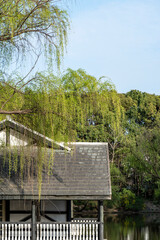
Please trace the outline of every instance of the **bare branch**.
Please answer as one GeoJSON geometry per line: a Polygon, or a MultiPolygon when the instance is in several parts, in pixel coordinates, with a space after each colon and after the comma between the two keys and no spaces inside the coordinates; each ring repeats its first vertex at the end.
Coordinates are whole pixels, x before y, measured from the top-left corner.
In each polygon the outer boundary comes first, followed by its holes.
{"type": "MultiPolygon", "coordinates": [[[[25,86],[32,81],[36,79],[35,77],[33,78],[32,78],[25,83],[18,89],[16,88],[19,84],[25,80],[25,77],[26,79],[31,72],[32,72],[36,65],[38,61],[40,54],[37,56],[37,58],[34,64],[30,70],[21,80],[16,83],[15,87],[12,87],[13,91],[14,90],[13,92],[7,100],[2,104],[1,109],[3,109],[7,103],[11,100],[16,93],[21,93],[21,92],[20,90],[25,86]]],[[[10,86],[9,83],[8,85],[10,86]]],[[[7,86],[7,83],[6,84],[7,86]]]]}
{"type": "MultiPolygon", "coordinates": [[[[40,56],[40,53],[37,57],[37,58],[34,64],[30,70],[21,80],[16,83],[15,87],[26,79],[33,70],[35,67],[37,63],[40,56]]],[[[25,85],[29,82],[31,81],[29,80],[25,85]]],[[[20,90],[22,87],[19,88],[19,89],[20,90]]]]}
{"type": "Polygon", "coordinates": [[[36,79],[36,77],[32,78],[22,85],[19,89],[20,90],[25,86],[31,82],[32,81],[36,79]]]}
{"type": "Polygon", "coordinates": [[[0,109],[0,114],[10,114],[8,115],[15,114],[26,114],[33,113],[33,111],[29,109],[23,110],[19,110],[7,111],[0,109]]]}
{"type": "Polygon", "coordinates": [[[23,95],[25,94],[21,91],[17,89],[11,85],[6,82],[2,82],[3,84],[11,88],[12,89],[16,92],[23,95]]]}
{"type": "Polygon", "coordinates": [[[1,109],[5,108],[4,107],[11,99],[15,94],[16,92],[14,90],[13,92],[9,98],[2,104],[1,109]]]}

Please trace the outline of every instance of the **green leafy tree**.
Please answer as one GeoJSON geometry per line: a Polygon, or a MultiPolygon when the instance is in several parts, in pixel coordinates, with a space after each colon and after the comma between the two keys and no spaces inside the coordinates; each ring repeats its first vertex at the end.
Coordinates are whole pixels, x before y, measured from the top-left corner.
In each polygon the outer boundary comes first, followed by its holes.
{"type": "Polygon", "coordinates": [[[141,92],[137,90],[132,90],[125,95],[125,101],[123,96],[123,102],[127,111],[127,116],[130,121],[133,121],[134,119],[135,123],[136,123],[142,126],[151,127],[154,123],[156,121],[158,110],[159,112],[160,101],[160,97],[153,94],[149,94],[144,92],[141,92]]]}
{"type": "Polygon", "coordinates": [[[25,114],[31,111],[30,109],[22,110],[23,100],[19,107],[16,102],[19,97],[25,94],[24,89],[30,83],[39,79],[39,74],[36,73],[34,76],[30,77],[31,73],[37,62],[41,53],[46,57],[46,62],[52,65],[52,60],[54,59],[58,67],[60,66],[60,60],[62,59],[65,46],[67,42],[67,34],[69,27],[69,22],[67,13],[58,7],[56,1],[52,0],[28,0],[4,1],[0,0],[0,68],[1,66],[0,77],[1,88],[3,92],[0,99],[0,114],[25,114]],[[27,60],[30,55],[35,59],[35,62],[28,73],[25,76],[21,77],[17,74],[10,76],[8,73],[8,69],[13,60],[20,63],[24,62],[26,56],[27,60]],[[14,107],[12,106],[14,101],[14,107]]]}
{"type": "Polygon", "coordinates": [[[69,24],[68,17],[67,13],[61,9],[56,5],[56,1],[52,0],[17,0],[13,1],[9,0],[1,0],[0,3],[0,65],[5,64],[14,58],[21,57],[23,58],[27,52],[31,52],[32,54],[38,51],[43,49],[52,56],[54,56],[58,65],[60,62],[61,55],[63,52],[64,48],[67,38],[67,32],[69,24]]]}
{"type": "Polygon", "coordinates": [[[80,141],[96,141],[109,142],[110,147],[111,159],[112,162],[116,161],[118,164],[120,157],[117,157],[123,153],[120,151],[118,149],[122,141],[123,135],[122,123],[124,119],[124,115],[123,108],[121,104],[119,96],[115,89],[115,87],[107,78],[103,77],[97,79],[93,76],[87,74],[84,70],[80,69],[76,71],[69,68],[62,78],[62,85],[66,91],[70,94],[71,92],[74,96],[74,99],[81,95],[82,106],[81,111],[83,110],[82,116],[84,120],[82,124],[77,125],[78,137],[80,141]]]}
{"type": "MultiPolygon", "coordinates": [[[[119,107],[119,99],[115,90],[112,86],[110,82],[98,80],[92,76],[88,75],[85,71],[81,70],[75,71],[69,69],[60,79],[50,74],[36,74],[36,78],[27,85],[23,85],[23,79],[19,78],[20,86],[25,86],[25,90],[20,89],[8,100],[8,94],[10,94],[7,89],[14,89],[14,83],[10,82],[10,86],[3,84],[1,85],[1,89],[4,94],[4,100],[1,98],[1,104],[5,104],[5,109],[4,113],[10,112],[15,113],[14,119],[37,131],[58,141],[63,141],[63,142],[80,140],[81,141],[107,141],[107,128],[111,130],[111,126],[118,130],[118,124],[120,123],[121,113],[119,107]],[[69,88],[68,83],[70,84],[71,76],[74,82],[69,88]],[[26,114],[15,115],[18,111],[15,109],[19,109],[19,114],[20,113],[25,112],[26,114]],[[80,92],[76,90],[80,88],[80,92]],[[116,123],[112,122],[116,119],[116,123]]],[[[41,172],[46,163],[45,158],[37,165],[39,184],[41,183],[41,172]]],[[[31,161],[25,161],[24,155],[22,150],[22,164],[21,170],[23,171],[25,163],[31,161]]],[[[10,168],[10,172],[14,171],[14,161],[10,168]]],[[[42,150],[40,149],[39,156],[43,156],[42,150]]]]}
{"type": "Polygon", "coordinates": [[[155,127],[152,129],[141,128],[141,132],[140,132],[136,135],[135,139],[130,142],[130,151],[124,161],[124,166],[125,170],[127,173],[128,181],[132,182],[131,187],[132,189],[136,194],[141,195],[145,197],[152,197],[155,188],[158,188],[159,184],[157,186],[157,184],[160,180],[160,154],[159,150],[160,138],[160,133],[159,128],[155,127]]]}

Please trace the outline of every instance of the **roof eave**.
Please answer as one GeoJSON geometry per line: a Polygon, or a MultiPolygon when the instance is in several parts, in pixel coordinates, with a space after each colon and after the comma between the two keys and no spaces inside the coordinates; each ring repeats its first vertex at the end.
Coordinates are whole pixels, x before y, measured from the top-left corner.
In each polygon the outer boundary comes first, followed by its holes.
{"type": "MultiPolygon", "coordinates": [[[[111,195],[41,195],[40,198],[42,200],[111,200],[111,195]]],[[[39,196],[37,195],[0,195],[0,200],[32,200],[38,200],[39,198],[39,196]]]]}

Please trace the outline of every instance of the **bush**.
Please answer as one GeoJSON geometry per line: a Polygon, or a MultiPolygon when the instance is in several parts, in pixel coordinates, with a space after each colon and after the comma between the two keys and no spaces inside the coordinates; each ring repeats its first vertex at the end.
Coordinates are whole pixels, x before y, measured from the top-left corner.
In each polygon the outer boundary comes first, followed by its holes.
{"type": "Polygon", "coordinates": [[[134,192],[133,194],[130,190],[124,189],[123,190],[120,194],[120,198],[121,206],[122,207],[127,210],[130,210],[135,203],[135,197],[136,199],[134,192]]]}
{"type": "Polygon", "coordinates": [[[144,207],[144,203],[142,199],[138,197],[131,191],[127,189],[123,189],[123,190],[120,194],[120,199],[121,207],[125,209],[126,210],[138,211],[143,209],[144,207]]]}

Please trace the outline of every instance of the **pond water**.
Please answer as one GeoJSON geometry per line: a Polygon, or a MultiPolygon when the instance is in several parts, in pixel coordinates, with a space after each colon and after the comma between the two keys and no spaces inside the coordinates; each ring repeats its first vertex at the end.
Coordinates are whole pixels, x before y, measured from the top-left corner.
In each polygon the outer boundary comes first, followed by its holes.
{"type": "Polygon", "coordinates": [[[104,229],[104,238],[108,240],[160,240],[160,213],[156,213],[158,214],[137,214],[131,215],[117,214],[105,214],[104,229]]]}

